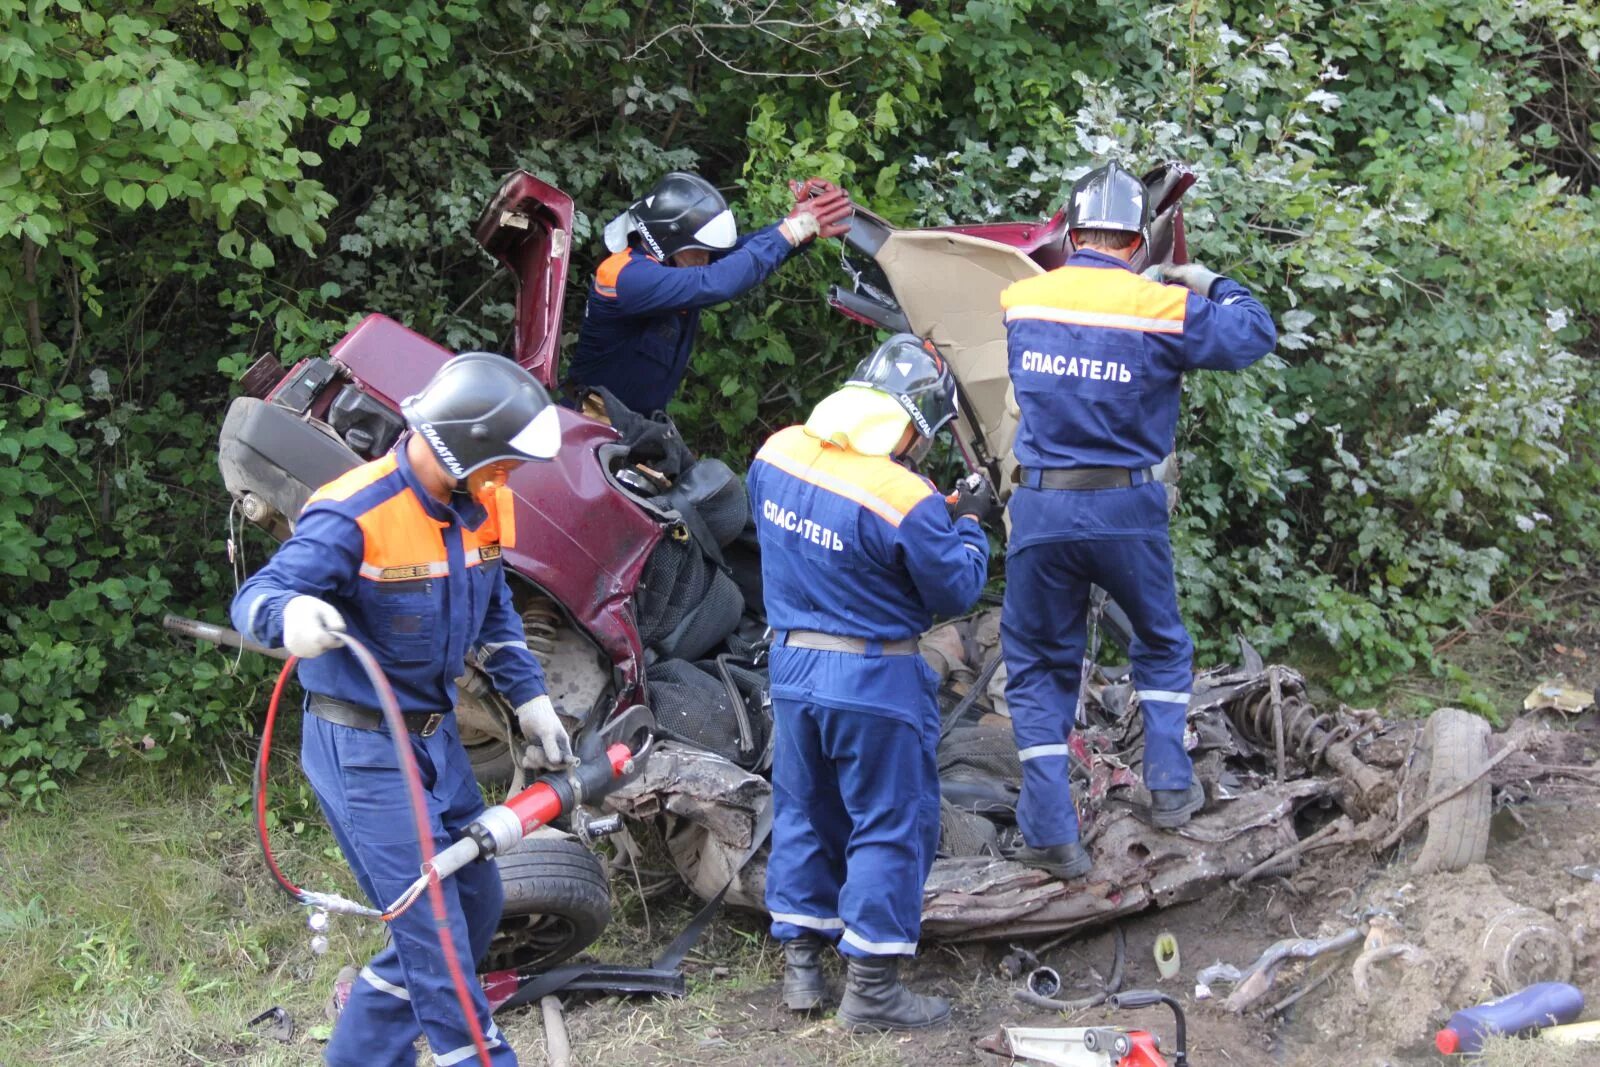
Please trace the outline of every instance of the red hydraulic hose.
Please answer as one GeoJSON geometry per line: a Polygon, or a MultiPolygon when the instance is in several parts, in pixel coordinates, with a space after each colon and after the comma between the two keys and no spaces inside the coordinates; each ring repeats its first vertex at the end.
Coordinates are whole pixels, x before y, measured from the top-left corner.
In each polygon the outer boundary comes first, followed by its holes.
{"type": "MultiPolygon", "coordinates": [[[[485,1035],[474,1010],[468,982],[459,965],[440,879],[432,872],[435,853],[424,788],[398,703],[388,680],[367,647],[346,633],[342,642],[362,666],[374,688],[387,723],[407,789],[424,870],[429,873],[427,888],[440,944],[459,1005],[482,1067],[492,1067],[485,1035]]],[[[267,834],[266,813],[267,771],[272,733],[280,698],[297,658],[291,657],[285,664],[275,685],[265,722],[257,766],[255,786],[258,835],[269,867],[280,885],[300,903],[313,903],[306,891],[290,882],[279,868],[271,852],[267,834]]],[[[409,902],[379,916],[389,922],[411,906],[409,902]]]]}

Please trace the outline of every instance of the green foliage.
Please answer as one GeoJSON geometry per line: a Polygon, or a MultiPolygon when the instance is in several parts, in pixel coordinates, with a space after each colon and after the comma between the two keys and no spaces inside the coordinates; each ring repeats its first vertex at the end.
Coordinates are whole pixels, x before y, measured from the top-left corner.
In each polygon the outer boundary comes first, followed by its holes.
{"type": "MultiPolygon", "coordinates": [[[[454,347],[509,348],[513,287],[471,240],[471,223],[504,172],[522,166],[568,191],[578,203],[567,322],[576,323],[601,224],[665,169],[695,167],[732,190],[742,226],[761,226],[787,211],[786,179],[823,174],[896,223],[928,225],[1050,215],[1074,177],[1107,155],[1141,166],[1176,158],[1198,173],[1186,213],[1194,256],[1254,287],[1277,313],[1280,352],[1244,374],[1192,377],[1179,442],[1186,473],[1174,533],[1187,611],[1213,653],[1237,627],[1265,648],[1317,641],[1353,692],[1434,660],[1432,645],[1551,560],[1574,564],[1600,549],[1594,311],[1599,305],[1600,14],[1562,0],[1434,0],[1360,7],[1311,0],[1063,5],[1035,0],[800,3],[422,0],[0,1],[0,542],[0,802],[37,801],[91,753],[150,759],[247,718],[260,696],[264,665],[180,647],[156,629],[167,610],[218,617],[234,587],[212,441],[233,380],[265,351],[287,361],[326,350],[360,315],[379,309],[454,347]]],[[[707,314],[693,372],[674,410],[695,445],[738,462],[834,383],[872,340],[817,299],[842,274],[828,246],[798,258],[754,296],[707,314]]]]}

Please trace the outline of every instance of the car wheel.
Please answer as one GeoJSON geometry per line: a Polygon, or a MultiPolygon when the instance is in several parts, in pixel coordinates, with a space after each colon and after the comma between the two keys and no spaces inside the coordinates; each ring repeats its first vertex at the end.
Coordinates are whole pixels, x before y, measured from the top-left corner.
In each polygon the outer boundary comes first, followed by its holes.
{"type": "Polygon", "coordinates": [[[505,738],[473,729],[463,724],[460,729],[461,740],[470,762],[474,776],[479,783],[492,789],[506,787],[512,780],[515,769],[514,760],[510,745],[505,738]]]}
{"type": "Polygon", "coordinates": [[[566,837],[541,836],[526,839],[497,859],[505,899],[501,921],[488,950],[483,970],[543,971],[581,952],[603,932],[611,916],[611,898],[604,867],[596,856],[579,841],[566,837]]]}
{"type": "MultiPolygon", "coordinates": [[[[1413,868],[1414,874],[1459,870],[1485,858],[1489,841],[1492,785],[1485,775],[1457,796],[1433,809],[1427,816],[1427,835],[1413,868]]],[[[1425,747],[1429,757],[1427,796],[1437,796],[1481,775],[1488,760],[1488,723],[1479,717],[1457,708],[1440,708],[1431,715],[1425,727],[1425,747]]]]}

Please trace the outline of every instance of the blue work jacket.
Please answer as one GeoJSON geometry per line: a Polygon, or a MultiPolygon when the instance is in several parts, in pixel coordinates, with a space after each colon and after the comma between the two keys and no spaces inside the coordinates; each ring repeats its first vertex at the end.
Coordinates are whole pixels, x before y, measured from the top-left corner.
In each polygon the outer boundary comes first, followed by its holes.
{"type": "MultiPolygon", "coordinates": [[[[403,712],[443,712],[453,708],[467,650],[476,647],[497,690],[516,706],[547,692],[543,671],[529,648],[503,571],[502,546],[515,543],[510,491],[500,489],[489,510],[462,491],[454,494],[449,505],[439,503],[423,487],[405,454],[409,433],[385,456],[354,469],[318,490],[309,500],[289,541],[237,592],[231,613],[236,627],[250,639],[270,647],[283,644],[283,605],[302,593],[324,599],[342,614],[349,632],[372,651],[392,685],[403,712]]],[[[378,698],[353,653],[339,647],[298,665],[303,689],[375,708],[378,698]]]]}
{"type": "MultiPolygon", "coordinates": [[[[1008,369],[1021,416],[1013,451],[1025,469],[1108,467],[1136,470],[1157,465],[1173,449],[1184,371],[1200,369],[1241,370],[1272,351],[1277,335],[1268,310],[1240,284],[1219,277],[1208,296],[1144,278],[1115,257],[1080,249],[1061,268],[1012,284],[1002,294],[1008,341],[1008,369]]],[[[1042,540],[1166,536],[1167,520],[1164,488],[1149,481],[1134,488],[1087,491],[1056,491],[1019,487],[1011,498],[1011,550],[1042,540]]]]}
{"type": "Polygon", "coordinates": [[[601,262],[591,284],[580,334],[568,371],[567,379],[580,385],[605,387],[633,410],[646,413],[665,408],[675,394],[687,370],[698,328],[701,309],[740,297],[771,275],[796,251],[774,224],[742,238],[734,248],[703,267],[677,267],[661,263],[636,245],[601,262]]]}
{"type": "MultiPolygon", "coordinates": [[[[778,432],[762,447],[750,469],[748,484],[760,544],[765,606],[769,624],[777,631],[806,630],[879,641],[919,638],[937,615],[954,615],[971,609],[987,580],[988,537],[974,519],[951,520],[943,497],[924,479],[886,457],[867,456],[825,443],[796,426],[778,432]]],[[[895,717],[919,726],[925,700],[908,700],[908,694],[929,689],[931,672],[919,655],[882,656],[788,648],[779,641],[771,654],[772,693],[777,697],[811,701],[895,717]]]]}

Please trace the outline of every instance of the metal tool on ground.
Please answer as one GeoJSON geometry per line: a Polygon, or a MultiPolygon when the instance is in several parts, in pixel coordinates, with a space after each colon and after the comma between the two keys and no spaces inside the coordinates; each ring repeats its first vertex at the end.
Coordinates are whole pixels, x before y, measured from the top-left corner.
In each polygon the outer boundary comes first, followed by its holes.
{"type": "Polygon", "coordinates": [[[1456,1012],[1444,1028],[1436,1032],[1434,1044],[1439,1051],[1446,1054],[1479,1052],[1488,1035],[1517,1036],[1531,1034],[1544,1028],[1574,1022],[1584,1009],[1584,995],[1577,987],[1562,983],[1547,982],[1535,984],[1502,998],[1456,1012]]]}
{"type": "Polygon", "coordinates": [[[1176,1000],[1158,991],[1145,990],[1112,996],[1108,1002],[1114,1008],[1138,1008],[1164,1003],[1171,1007],[1177,1020],[1175,1059],[1169,1062],[1161,1052],[1159,1039],[1147,1031],[1105,1026],[1091,1027],[1004,1027],[976,1042],[975,1047],[985,1063],[994,1065],[1013,1064],[1041,1067],[1188,1067],[1185,1018],[1176,1000]]]}
{"type": "MultiPolygon", "coordinates": [[[[1172,996],[1157,990],[1133,990],[1115,994],[1109,998],[1108,1004],[1115,1010],[1136,1009],[1164,1004],[1172,1011],[1175,1019],[1175,1052],[1170,1067],[1189,1067],[1187,1052],[1186,1019],[1180,1003],[1172,996]]],[[[1165,1065],[1165,1060],[1151,1059],[1150,1063],[1165,1065]]],[[[1143,1062],[1135,1059],[1134,1064],[1143,1062]]],[[[1151,1055],[1155,1054],[1152,1047],[1151,1055]]]]}

